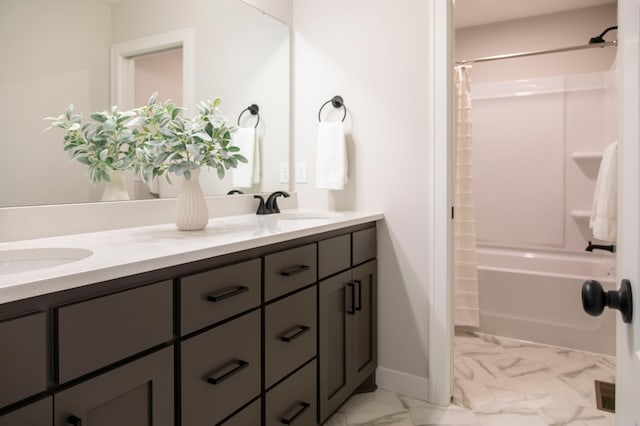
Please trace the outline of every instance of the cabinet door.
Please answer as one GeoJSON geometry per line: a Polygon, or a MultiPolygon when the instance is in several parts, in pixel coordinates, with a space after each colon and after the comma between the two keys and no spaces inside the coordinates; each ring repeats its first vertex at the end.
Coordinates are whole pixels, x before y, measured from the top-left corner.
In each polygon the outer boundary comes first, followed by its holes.
{"type": "Polygon", "coordinates": [[[377,286],[376,261],[374,260],[353,269],[353,281],[356,286],[355,314],[353,318],[353,338],[350,348],[350,356],[352,360],[352,371],[354,386],[358,386],[374,372],[377,364],[377,286]]]}
{"type": "Polygon", "coordinates": [[[0,426],[50,426],[52,423],[52,397],[48,397],[11,412],[3,416],[0,416],[0,426]]]}
{"type": "Polygon", "coordinates": [[[45,391],[47,387],[47,361],[46,334],[47,326],[45,313],[40,312],[0,322],[0,408],[36,394],[45,391]]]}
{"type": "Polygon", "coordinates": [[[60,426],[170,426],[174,424],[173,369],[173,348],[169,347],[127,364],[116,369],[81,383],[54,395],[54,426],[60,426]]]}
{"type": "Polygon", "coordinates": [[[351,364],[353,360],[347,354],[352,337],[353,330],[351,318],[355,315],[354,302],[355,286],[351,281],[351,271],[347,271],[319,283],[319,358],[320,364],[319,371],[320,419],[323,423],[349,396],[352,392],[349,381],[349,373],[353,368],[351,364]]]}

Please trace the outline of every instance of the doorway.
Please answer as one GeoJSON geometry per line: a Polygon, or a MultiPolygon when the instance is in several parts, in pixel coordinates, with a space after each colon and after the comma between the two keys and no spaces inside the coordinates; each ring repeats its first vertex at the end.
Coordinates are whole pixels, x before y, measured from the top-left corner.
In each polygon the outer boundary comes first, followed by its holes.
{"type": "MultiPolygon", "coordinates": [[[[550,235],[551,242],[543,240],[541,241],[536,241],[532,248],[539,249],[543,249],[542,251],[546,253],[552,252],[553,253],[558,253],[564,250],[569,249],[568,251],[573,251],[576,256],[580,256],[581,248],[576,247],[580,244],[580,241],[581,234],[584,234],[584,229],[579,229],[585,227],[585,222],[580,222],[581,218],[572,217],[566,221],[563,215],[568,205],[567,200],[560,197],[559,202],[561,203],[558,210],[559,215],[557,230],[565,234],[558,237],[557,233],[550,235]],[[571,225],[572,223],[575,229],[573,229],[575,235],[567,235],[567,230],[571,225]],[[576,244],[567,244],[567,240],[571,240],[571,242],[576,244]],[[571,247],[564,247],[568,245],[571,247]],[[555,241],[552,239],[556,238],[555,241]]],[[[550,26],[549,22],[555,19],[566,19],[567,22],[571,22],[571,18],[569,15],[573,16],[586,13],[586,9],[582,9],[579,11],[566,11],[548,10],[541,14],[537,11],[539,18],[534,18],[537,20],[545,19],[546,24],[540,24],[533,22],[533,18],[529,18],[522,16],[516,16],[501,24],[506,27],[510,25],[515,28],[524,28],[530,24],[530,29],[536,30],[535,29],[537,25],[540,29],[544,28],[548,30],[550,26]]],[[[494,67],[489,67],[490,71],[481,70],[482,66],[478,65],[477,67],[479,79],[482,81],[483,73],[490,74],[491,78],[495,81],[498,74],[498,77],[511,74],[510,80],[520,80],[525,78],[529,78],[532,76],[525,76],[518,74],[520,70],[524,70],[531,75],[533,69],[533,77],[537,76],[535,74],[536,66],[531,62],[525,65],[519,64],[515,61],[512,62],[507,65],[504,61],[492,66],[494,67]]],[[[525,39],[520,39],[516,36],[509,36],[507,41],[503,35],[501,40],[506,41],[501,48],[501,51],[493,52],[484,50],[486,53],[481,52],[479,47],[476,51],[479,52],[468,57],[460,58],[455,54],[455,59],[467,59],[475,57],[490,56],[496,54],[514,53],[515,52],[535,50],[541,49],[538,47],[530,47],[536,45],[534,44],[527,46],[525,39]],[[510,43],[514,44],[509,48],[510,43]]],[[[557,163],[558,174],[562,180],[567,178],[568,167],[563,157],[568,151],[565,146],[559,148],[556,144],[549,147],[558,151],[559,151],[560,159],[557,163]]],[[[510,244],[507,244],[508,248],[513,249],[523,248],[527,250],[527,254],[531,254],[531,244],[521,244],[522,240],[518,241],[511,241],[510,244]]],[[[594,16],[597,15],[602,16],[604,10],[608,8],[612,9],[607,13],[615,18],[616,14],[615,7],[613,3],[613,7],[604,5],[596,6],[600,10],[593,10],[594,16]]],[[[543,77],[552,78],[555,71],[553,71],[553,66],[549,66],[549,59],[547,58],[547,63],[539,67],[545,75],[536,77],[543,77]]],[[[471,39],[481,45],[480,47],[486,49],[489,45],[486,38],[482,39],[479,34],[475,34],[471,39]]],[[[566,103],[561,105],[555,105],[559,115],[567,114],[566,103]]],[[[550,60],[552,61],[554,66],[559,65],[565,60],[571,60],[568,58],[554,58],[550,60]]],[[[462,1],[456,1],[456,10],[458,11],[469,4],[462,1]]],[[[488,28],[492,25],[499,25],[490,23],[476,23],[472,25],[479,29],[482,25],[488,28]]],[[[580,169],[584,173],[584,168],[593,168],[592,166],[588,166],[573,163],[576,169],[580,169]]],[[[483,7],[479,5],[477,1],[473,5],[483,10],[495,10],[495,7],[483,7]]],[[[485,337],[485,341],[494,344],[500,339],[495,339],[491,336],[485,337]]],[[[566,135],[567,129],[565,128],[561,128],[558,130],[560,139],[566,135]]],[[[608,22],[602,26],[603,28],[592,28],[591,32],[598,33],[605,27],[611,24],[608,22]]],[[[614,368],[613,370],[610,364],[607,368],[610,375],[614,375],[614,368]]],[[[471,14],[475,18],[482,14],[476,10],[471,14]]],[[[540,232],[535,233],[528,236],[531,237],[536,238],[540,237],[540,232]]],[[[522,298],[526,303],[531,301],[532,299],[526,296],[522,296],[522,298]]],[[[504,320],[514,320],[514,318],[504,314],[504,320]]],[[[500,152],[492,154],[496,159],[500,159],[500,152]]],[[[507,233],[501,237],[511,237],[513,233],[507,233]]],[[[458,42],[464,37],[456,37],[456,48],[458,42]]],[[[494,172],[499,168],[495,163],[492,171],[494,172]]],[[[602,151],[599,146],[597,149],[593,149],[589,152],[595,152],[598,150],[602,151]]],[[[579,304],[579,296],[575,296],[575,301],[579,304]]],[[[469,335],[463,335],[462,340],[469,338],[469,335]]],[[[515,363],[519,362],[516,356],[512,361],[515,363]]],[[[515,216],[515,219],[522,220],[522,216],[515,216]]],[[[517,300],[517,295],[512,294],[511,297],[516,297],[512,300],[517,300]]],[[[571,42],[567,43],[563,43],[562,46],[567,45],[571,45],[571,42]]],[[[485,232],[483,236],[486,241],[488,239],[485,232]]],[[[611,139],[603,142],[610,143],[613,141],[611,139]]],[[[508,162],[508,159],[501,158],[502,161],[508,162]]],[[[508,219],[503,217],[499,220],[504,221],[508,219]]],[[[500,8],[504,12],[508,7],[500,8]]],[[[582,43],[588,42],[588,38],[582,41],[582,43]]],[[[527,361],[524,357],[520,359],[524,362],[527,361]]],[[[518,93],[518,96],[522,96],[525,93],[518,93]]],[[[477,364],[480,362],[477,360],[472,360],[477,364]]],[[[572,63],[580,62],[573,59],[572,63]]],[[[581,194],[585,192],[584,190],[579,190],[581,194]]],[[[527,158],[532,159],[532,156],[528,155],[527,158]]],[[[569,161],[576,161],[569,157],[569,161]]],[[[514,345],[514,343],[510,341],[509,345],[514,345]]],[[[562,102],[567,101],[563,97],[562,102]]],[[[543,226],[541,227],[545,229],[549,227],[543,226]]],[[[585,314],[585,319],[588,320],[588,318],[585,314]]],[[[580,19],[581,23],[585,19],[580,19]]],[[[498,98],[500,96],[494,96],[494,98],[498,98]]],[[[503,174],[500,178],[505,178],[503,174]]],[[[557,45],[553,47],[562,47],[557,45]]],[[[492,80],[486,80],[487,83],[492,80]]],[[[486,95],[489,97],[493,96],[493,95],[486,95]]],[[[585,200],[579,200],[584,203],[585,200]]],[[[584,72],[584,68],[580,69],[584,72]]],[[[541,366],[541,370],[545,369],[541,366]]],[[[510,146],[506,148],[513,148],[510,146]]],[[[499,192],[504,193],[504,191],[500,191],[499,192]]],[[[494,2],[491,3],[495,6],[494,2]]],[[[573,72],[570,69],[569,72],[573,72]]],[[[494,110],[493,114],[496,114],[494,110]]],[[[545,142],[549,142],[546,139],[545,142]]],[[[514,197],[508,197],[511,199],[514,197]]],[[[495,103],[493,100],[491,102],[495,103]]],[[[565,184],[561,182],[560,184],[565,184]]],[[[549,217],[545,215],[544,217],[549,217]]]]}

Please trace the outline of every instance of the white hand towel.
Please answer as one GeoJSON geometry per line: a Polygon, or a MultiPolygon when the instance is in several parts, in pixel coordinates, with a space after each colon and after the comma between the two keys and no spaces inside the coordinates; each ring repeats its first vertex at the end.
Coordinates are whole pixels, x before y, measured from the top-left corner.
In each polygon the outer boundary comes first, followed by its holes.
{"type": "Polygon", "coordinates": [[[593,235],[596,239],[609,242],[616,242],[617,234],[617,142],[615,142],[605,149],[598,173],[594,195],[593,206],[590,221],[590,227],[593,231],[593,235]]]}
{"type": "Polygon", "coordinates": [[[240,154],[244,156],[248,161],[247,163],[238,163],[238,167],[233,170],[233,186],[237,188],[249,188],[254,184],[260,183],[260,149],[255,127],[239,127],[232,135],[232,145],[237,146],[240,150],[240,154]]]}
{"type": "Polygon", "coordinates": [[[342,122],[320,122],[318,130],[317,152],[316,159],[316,188],[336,190],[342,190],[348,179],[348,164],[347,153],[344,130],[342,122]]]}

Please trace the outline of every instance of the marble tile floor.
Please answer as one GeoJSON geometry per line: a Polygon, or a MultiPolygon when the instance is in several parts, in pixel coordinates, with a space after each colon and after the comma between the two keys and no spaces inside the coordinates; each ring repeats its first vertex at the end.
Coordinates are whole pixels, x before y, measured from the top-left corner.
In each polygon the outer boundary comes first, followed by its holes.
{"type": "Polygon", "coordinates": [[[456,334],[454,344],[454,375],[455,385],[453,403],[447,408],[434,406],[422,401],[379,389],[373,393],[353,395],[324,426],[366,426],[371,425],[400,426],[426,426],[430,425],[451,426],[613,426],[614,414],[596,409],[594,380],[613,381],[615,376],[615,358],[602,355],[487,335],[462,332],[456,334]]]}

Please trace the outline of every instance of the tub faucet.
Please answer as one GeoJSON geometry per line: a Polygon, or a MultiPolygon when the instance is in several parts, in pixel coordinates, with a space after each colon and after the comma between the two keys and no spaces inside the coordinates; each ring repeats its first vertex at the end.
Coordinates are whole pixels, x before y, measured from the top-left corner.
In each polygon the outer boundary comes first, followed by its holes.
{"type": "Polygon", "coordinates": [[[266,207],[268,214],[276,213],[280,213],[279,206],[278,208],[277,202],[277,198],[278,196],[282,196],[286,198],[290,196],[287,192],[283,191],[276,191],[269,196],[266,201],[266,207]]]}
{"type": "Polygon", "coordinates": [[[598,250],[602,250],[609,251],[613,253],[615,253],[616,249],[615,245],[603,245],[593,244],[590,240],[585,250],[591,253],[594,249],[598,250]]]}

